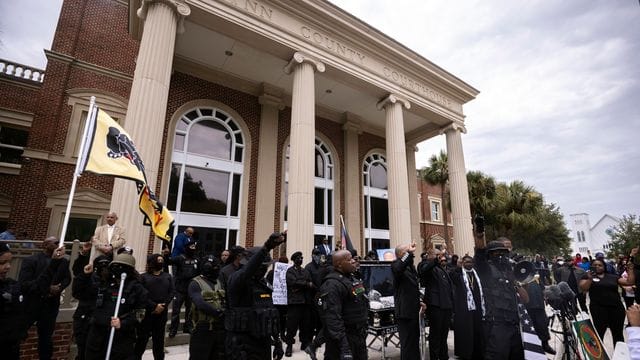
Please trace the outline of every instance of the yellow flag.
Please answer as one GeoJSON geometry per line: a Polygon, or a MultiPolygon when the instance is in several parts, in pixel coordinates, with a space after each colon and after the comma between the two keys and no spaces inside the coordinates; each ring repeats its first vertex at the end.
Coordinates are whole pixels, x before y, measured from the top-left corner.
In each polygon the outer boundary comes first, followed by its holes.
{"type": "Polygon", "coordinates": [[[89,121],[87,126],[92,126],[93,130],[88,149],[86,163],[83,170],[103,175],[109,175],[146,183],[144,171],[144,166],[141,158],[127,132],[114,120],[102,110],[98,109],[94,114],[94,118],[89,121]]]}
{"type": "Polygon", "coordinates": [[[140,211],[145,215],[144,225],[151,225],[152,230],[156,236],[165,240],[172,241],[171,230],[174,220],[168,209],[159,202],[157,200],[154,194],[149,190],[148,186],[144,185],[140,193],[139,202],[140,211]]]}

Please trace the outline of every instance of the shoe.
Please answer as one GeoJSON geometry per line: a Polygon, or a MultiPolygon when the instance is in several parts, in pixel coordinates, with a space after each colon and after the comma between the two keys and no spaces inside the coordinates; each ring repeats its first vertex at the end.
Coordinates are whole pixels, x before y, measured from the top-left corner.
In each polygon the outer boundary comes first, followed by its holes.
{"type": "Polygon", "coordinates": [[[552,348],[550,346],[547,340],[542,342],[542,347],[545,352],[550,354],[555,355],[556,353],[556,351],[552,348]]]}
{"type": "Polygon", "coordinates": [[[171,329],[169,332],[168,336],[170,337],[168,338],[174,338],[177,334],[177,330],[171,329]]]}
{"type": "Polygon", "coordinates": [[[285,351],[285,357],[291,357],[292,355],[292,344],[288,344],[285,351]]]}
{"type": "Polygon", "coordinates": [[[317,360],[316,353],[316,348],[313,344],[310,344],[306,347],[304,348],[304,352],[307,353],[312,360],[317,360]]]}

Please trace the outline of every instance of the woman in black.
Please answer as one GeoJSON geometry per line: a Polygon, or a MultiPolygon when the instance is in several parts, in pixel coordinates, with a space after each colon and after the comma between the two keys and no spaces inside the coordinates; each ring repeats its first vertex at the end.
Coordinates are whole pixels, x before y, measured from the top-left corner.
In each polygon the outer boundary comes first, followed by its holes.
{"type": "MultiPolygon", "coordinates": [[[[606,266],[603,260],[595,259],[592,263],[593,271],[585,274],[580,281],[580,286],[583,291],[589,293],[590,303],[590,310],[593,324],[600,338],[603,339],[608,327],[611,331],[614,344],[619,341],[624,342],[623,331],[625,316],[625,310],[619,292],[619,286],[632,286],[635,282],[635,275],[633,269],[633,265],[629,264],[628,270],[629,275],[627,279],[622,278],[615,274],[605,273],[606,266]]],[[[637,252],[637,248],[632,251],[632,257],[637,252]]]]}

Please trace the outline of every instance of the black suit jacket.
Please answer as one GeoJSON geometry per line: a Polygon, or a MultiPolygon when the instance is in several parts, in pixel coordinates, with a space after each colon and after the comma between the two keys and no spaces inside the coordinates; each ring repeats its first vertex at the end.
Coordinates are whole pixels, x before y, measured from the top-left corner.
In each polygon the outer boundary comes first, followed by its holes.
{"type": "Polygon", "coordinates": [[[435,260],[420,263],[422,264],[419,270],[420,274],[424,281],[425,287],[425,303],[429,306],[436,306],[445,309],[453,309],[454,288],[449,274],[441,267],[439,265],[437,258],[433,259],[435,260]]]}
{"type": "Polygon", "coordinates": [[[23,290],[28,310],[31,306],[36,306],[43,301],[54,304],[59,304],[60,296],[49,296],[49,288],[51,285],[60,284],[63,291],[71,283],[71,273],[69,269],[69,261],[65,258],[54,260],[42,252],[25,258],[22,263],[19,277],[19,281],[23,290]]]}
{"type": "Polygon", "coordinates": [[[399,259],[394,260],[391,265],[394,281],[395,290],[394,297],[396,313],[396,318],[416,318],[420,308],[420,297],[417,272],[413,264],[414,257],[411,253],[405,260],[399,259]]]}

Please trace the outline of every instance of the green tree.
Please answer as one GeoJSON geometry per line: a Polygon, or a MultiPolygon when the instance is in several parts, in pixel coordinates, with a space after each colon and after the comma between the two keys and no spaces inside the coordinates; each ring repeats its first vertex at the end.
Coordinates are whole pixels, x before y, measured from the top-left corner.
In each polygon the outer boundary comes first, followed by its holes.
{"type": "Polygon", "coordinates": [[[438,155],[432,155],[429,160],[429,165],[420,169],[420,175],[423,180],[432,185],[439,186],[441,191],[442,206],[442,218],[445,225],[444,230],[444,238],[446,244],[450,244],[447,223],[447,206],[448,202],[446,197],[447,191],[449,173],[448,172],[448,160],[447,155],[442,149],[438,155]]]}
{"type": "Polygon", "coordinates": [[[469,171],[467,174],[467,179],[469,194],[471,216],[473,220],[474,218],[479,215],[484,217],[486,223],[494,223],[495,219],[491,218],[495,213],[494,209],[496,196],[496,179],[480,171],[469,171]]]}
{"type": "Polygon", "coordinates": [[[611,246],[607,253],[607,257],[614,258],[619,254],[628,254],[632,248],[640,245],[640,219],[634,214],[623,215],[623,216],[619,224],[613,227],[613,232],[611,235],[612,240],[610,243],[611,246]]]}

